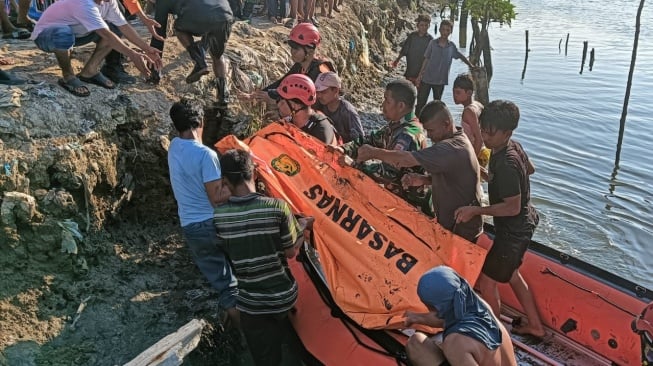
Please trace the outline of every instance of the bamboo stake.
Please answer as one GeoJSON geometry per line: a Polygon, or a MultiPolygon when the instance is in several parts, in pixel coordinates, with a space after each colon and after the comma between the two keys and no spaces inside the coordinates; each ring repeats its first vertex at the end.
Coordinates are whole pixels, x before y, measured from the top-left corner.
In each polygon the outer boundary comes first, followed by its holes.
{"type": "Polygon", "coordinates": [[[559,53],[560,55],[561,51],[562,37],[559,41],[559,46],[558,44],[559,49],[559,53]]]}
{"type": "Polygon", "coordinates": [[[527,30],[525,30],[525,57],[523,69],[521,79],[522,80],[524,79],[527,66],[527,63],[530,50],[529,49],[529,31],[527,30]]]}
{"type": "Polygon", "coordinates": [[[646,0],[641,0],[637,11],[635,32],[633,48],[628,78],[621,117],[617,148],[616,152],[615,161],[614,174],[618,170],[623,139],[625,128],[626,119],[628,106],[636,60],[639,36],[641,25],[641,16],[645,1],[646,0]]]}
{"type": "Polygon", "coordinates": [[[588,43],[588,41],[584,41],[583,44],[583,50],[581,66],[580,70],[580,74],[582,74],[587,55],[588,43]]]}
{"type": "Polygon", "coordinates": [[[569,33],[567,33],[565,44],[565,56],[567,56],[568,47],[569,37],[569,33]]]}
{"type": "Polygon", "coordinates": [[[592,71],[595,59],[595,50],[593,47],[590,52],[589,69],[591,71],[592,71]]]}

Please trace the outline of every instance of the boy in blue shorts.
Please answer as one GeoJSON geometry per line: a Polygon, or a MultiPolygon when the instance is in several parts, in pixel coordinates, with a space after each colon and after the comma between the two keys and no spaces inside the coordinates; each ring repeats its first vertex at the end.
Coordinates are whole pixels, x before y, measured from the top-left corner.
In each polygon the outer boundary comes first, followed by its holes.
{"type": "Polygon", "coordinates": [[[493,216],[496,234],[493,245],[486,258],[478,284],[483,298],[489,303],[495,315],[500,315],[500,301],[497,283],[509,283],[528,319],[528,323],[512,330],[516,333],[526,334],[540,338],[546,334],[531,292],[519,270],[523,258],[539,220],[537,212],[530,202],[530,186],[529,175],[534,173],[534,168],[520,143],[511,139],[513,131],[517,128],[520,115],[518,107],[510,101],[496,100],[486,106],[480,116],[481,132],[485,145],[492,150],[488,170],[488,189],[490,206],[468,206],[458,208],[455,213],[457,222],[466,222],[475,216],[484,215],[493,216]]]}

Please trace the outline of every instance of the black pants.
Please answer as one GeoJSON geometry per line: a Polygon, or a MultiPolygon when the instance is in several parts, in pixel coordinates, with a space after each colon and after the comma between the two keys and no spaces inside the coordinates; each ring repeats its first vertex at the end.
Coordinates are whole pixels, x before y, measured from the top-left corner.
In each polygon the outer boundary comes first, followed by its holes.
{"type": "Polygon", "coordinates": [[[239,18],[239,19],[243,17],[243,13],[242,11],[243,9],[242,0],[228,0],[230,6],[234,17],[239,18]]]}
{"type": "Polygon", "coordinates": [[[419,118],[420,111],[428,101],[428,97],[431,91],[433,91],[433,100],[440,100],[444,89],[444,85],[434,85],[421,82],[418,88],[417,103],[415,112],[419,118]]]}
{"type": "Polygon", "coordinates": [[[299,358],[301,354],[301,343],[288,317],[288,313],[261,315],[254,315],[241,312],[241,326],[249,347],[250,352],[256,366],[277,366],[281,364],[284,343],[288,346],[288,350],[291,354],[297,365],[299,365],[299,358]]]}

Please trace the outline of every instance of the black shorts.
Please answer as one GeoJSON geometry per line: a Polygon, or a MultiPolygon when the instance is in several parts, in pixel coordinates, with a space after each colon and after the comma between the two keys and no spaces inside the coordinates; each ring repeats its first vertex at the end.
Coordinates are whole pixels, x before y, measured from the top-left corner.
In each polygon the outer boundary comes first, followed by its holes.
{"type": "Polygon", "coordinates": [[[205,48],[207,48],[211,56],[216,59],[220,58],[223,54],[225,50],[228,39],[229,39],[233,22],[227,21],[221,22],[215,24],[209,32],[202,35],[202,42],[205,48]]]}
{"type": "Polygon", "coordinates": [[[501,283],[508,283],[515,270],[521,266],[523,257],[529,245],[532,234],[522,234],[502,233],[496,235],[493,245],[487,255],[481,272],[494,280],[501,283]]]}
{"type": "MultiPolygon", "coordinates": [[[[192,34],[194,36],[200,36],[202,37],[201,41],[202,47],[208,50],[211,56],[217,59],[223,55],[230,35],[233,22],[231,21],[225,21],[212,24],[210,27],[206,27],[207,31],[204,33],[199,33],[196,31],[191,31],[180,27],[176,27],[175,23],[175,29],[184,32],[192,34]]],[[[201,25],[198,29],[204,29],[201,25]]]]}

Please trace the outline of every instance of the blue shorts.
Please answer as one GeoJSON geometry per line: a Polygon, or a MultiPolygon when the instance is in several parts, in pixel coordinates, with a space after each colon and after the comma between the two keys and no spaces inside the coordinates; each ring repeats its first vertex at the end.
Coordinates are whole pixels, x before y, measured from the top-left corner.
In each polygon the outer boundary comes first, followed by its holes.
{"type": "Polygon", "coordinates": [[[210,283],[219,293],[219,302],[221,307],[225,309],[235,307],[237,300],[237,281],[233,273],[230,265],[224,253],[218,246],[216,230],[213,222],[213,218],[205,221],[196,223],[192,223],[182,227],[183,234],[194,260],[197,266],[210,283]]]}
{"type": "MultiPolygon", "coordinates": [[[[43,51],[47,52],[64,51],[72,49],[73,46],[81,46],[93,42],[97,43],[100,39],[100,36],[95,32],[90,32],[89,34],[76,38],[71,27],[63,25],[65,26],[54,26],[48,27],[42,30],[34,41],[37,47],[43,51]]],[[[121,34],[117,27],[112,24],[109,24],[110,30],[117,35],[121,37],[121,34]]]]}

